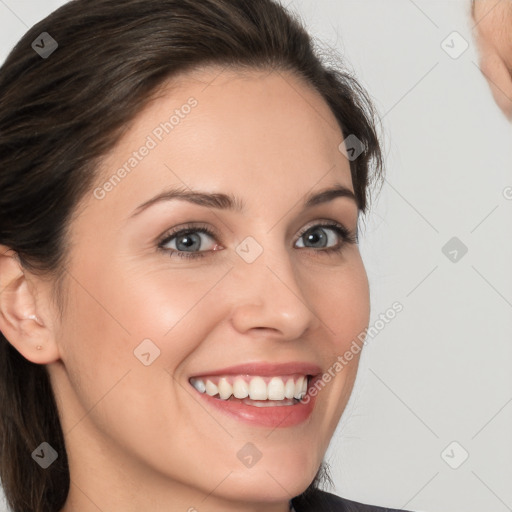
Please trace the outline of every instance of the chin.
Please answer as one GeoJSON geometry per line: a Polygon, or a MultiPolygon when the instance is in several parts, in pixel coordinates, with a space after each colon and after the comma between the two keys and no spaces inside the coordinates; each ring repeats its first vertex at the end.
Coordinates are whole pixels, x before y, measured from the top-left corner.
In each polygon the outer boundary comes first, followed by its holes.
{"type": "Polygon", "coordinates": [[[265,467],[258,470],[254,469],[247,471],[237,471],[232,473],[227,480],[230,484],[229,487],[230,499],[254,502],[278,502],[287,501],[305,491],[315,476],[316,471],[306,473],[299,468],[283,467],[278,469],[265,467]]]}

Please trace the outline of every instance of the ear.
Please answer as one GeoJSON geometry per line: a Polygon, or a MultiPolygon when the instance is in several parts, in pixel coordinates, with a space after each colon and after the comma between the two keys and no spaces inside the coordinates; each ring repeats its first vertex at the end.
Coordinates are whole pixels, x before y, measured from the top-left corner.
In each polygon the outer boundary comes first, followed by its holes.
{"type": "MultiPolygon", "coordinates": [[[[4,245],[0,245],[0,330],[8,341],[28,360],[37,364],[47,364],[57,361],[60,357],[50,320],[48,308],[36,307],[37,289],[36,283],[28,279],[28,275],[21,265],[17,253],[4,245]]],[[[40,300],[45,300],[43,294],[40,300]]]]}

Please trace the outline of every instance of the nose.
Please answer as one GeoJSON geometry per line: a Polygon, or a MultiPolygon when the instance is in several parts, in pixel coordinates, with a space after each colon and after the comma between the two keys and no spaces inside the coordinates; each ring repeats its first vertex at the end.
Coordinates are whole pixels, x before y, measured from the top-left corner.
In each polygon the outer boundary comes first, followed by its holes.
{"type": "Polygon", "coordinates": [[[308,329],[314,329],[320,321],[315,310],[316,304],[311,302],[312,294],[308,293],[308,286],[315,280],[306,278],[305,271],[296,268],[285,248],[274,250],[266,250],[251,264],[241,258],[235,263],[235,267],[230,273],[230,294],[233,304],[231,320],[234,327],[240,333],[290,340],[302,338],[308,329]]]}

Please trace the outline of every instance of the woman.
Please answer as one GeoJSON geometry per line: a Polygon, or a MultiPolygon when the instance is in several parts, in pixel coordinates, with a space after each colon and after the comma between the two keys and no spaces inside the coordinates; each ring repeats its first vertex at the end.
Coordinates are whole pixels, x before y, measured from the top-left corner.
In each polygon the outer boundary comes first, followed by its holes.
{"type": "Polygon", "coordinates": [[[0,477],[13,512],[164,511],[242,511],[383,510],[352,502],[321,491],[322,459],[353,388],[359,354],[342,366],[337,360],[361,335],[369,321],[369,286],[357,245],[357,216],[367,210],[368,187],[382,165],[371,103],[354,78],[323,66],[302,26],[273,0],[76,0],[59,9],[26,33],[0,70],[0,233],[1,427],[0,477]]]}

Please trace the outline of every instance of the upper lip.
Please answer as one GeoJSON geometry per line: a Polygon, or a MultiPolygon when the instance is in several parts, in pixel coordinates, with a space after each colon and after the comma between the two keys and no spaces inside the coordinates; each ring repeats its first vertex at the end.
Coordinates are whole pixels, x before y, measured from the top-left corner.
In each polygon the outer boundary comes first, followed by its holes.
{"type": "Polygon", "coordinates": [[[317,365],[312,363],[305,362],[272,363],[264,362],[252,362],[223,368],[214,370],[207,370],[190,377],[229,375],[244,375],[267,376],[276,376],[298,374],[309,375],[316,376],[322,372],[321,368],[317,365]]]}

